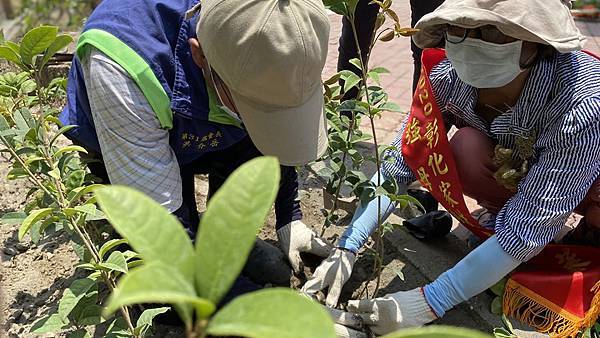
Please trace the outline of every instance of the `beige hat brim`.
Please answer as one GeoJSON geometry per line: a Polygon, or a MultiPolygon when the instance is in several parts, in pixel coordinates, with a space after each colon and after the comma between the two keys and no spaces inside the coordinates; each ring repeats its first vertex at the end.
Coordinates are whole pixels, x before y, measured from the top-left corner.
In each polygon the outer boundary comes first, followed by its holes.
{"type": "Polygon", "coordinates": [[[278,110],[265,111],[265,108],[247,100],[239,94],[232,92],[232,97],[251,139],[261,153],[265,155],[276,156],[282,165],[293,166],[303,165],[315,160],[323,155],[327,149],[328,142],[326,122],[323,108],[324,100],[321,86],[317,86],[317,89],[307,101],[300,106],[278,110]]]}
{"type": "Polygon", "coordinates": [[[517,0],[488,1],[484,0],[447,0],[434,11],[426,15],[414,26],[421,30],[413,36],[413,40],[417,46],[422,48],[437,47],[444,40],[444,27],[448,24],[469,28],[490,25],[496,26],[500,31],[509,36],[525,41],[535,42],[552,46],[559,52],[563,53],[582,49],[585,39],[576,26],[567,7],[559,1],[533,0],[522,1],[517,0]]]}

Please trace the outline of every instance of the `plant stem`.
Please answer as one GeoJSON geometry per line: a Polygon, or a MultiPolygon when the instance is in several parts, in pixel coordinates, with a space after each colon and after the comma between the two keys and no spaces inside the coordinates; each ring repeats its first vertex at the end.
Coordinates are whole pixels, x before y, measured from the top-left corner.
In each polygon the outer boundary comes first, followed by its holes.
{"type": "MultiPolygon", "coordinates": [[[[79,226],[73,215],[67,217],[71,225],[83,242],[87,249],[91,254],[94,262],[98,263],[102,262],[102,258],[84,226],[79,226]]],[[[52,178],[57,189],[57,193],[61,212],[65,213],[66,209],[69,205],[66,201],[66,194],[64,190],[62,181],[55,177],[52,178]]],[[[51,146],[48,142],[47,137],[43,137],[42,144],[43,154],[52,171],[58,166],[49,151],[51,146]]],[[[132,323],[130,315],[127,307],[124,306],[120,307],[120,311],[131,333],[134,337],[138,337],[134,333],[135,328],[132,323]]],[[[108,285],[111,292],[116,288],[116,282],[113,276],[103,271],[102,275],[105,282],[108,285]]]]}
{"type": "MultiPolygon", "coordinates": [[[[347,171],[345,171],[343,176],[340,179],[339,183],[336,188],[336,192],[335,192],[333,204],[331,208],[328,213],[328,215],[332,215],[337,209],[337,205],[340,197],[341,189],[342,185],[345,180],[347,171]]],[[[352,110],[352,119],[350,120],[348,132],[346,139],[346,145],[350,142],[355,126],[355,122],[356,116],[352,110]]],[[[342,156],[342,164],[346,164],[345,163],[349,149],[345,149],[342,156]]],[[[324,236],[326,228],[326,223],[324,223],[321,232],[320,237],[324,236]]]]}
{"type": "MultiPolygon", "coordinates": [[[[354,21],[354,17],[353,13],[350,17],[351,26],[361,65],[362,70],[361,72],[366,99],[368,106],[368,112],[374,144],[375,159],[377,170],[377,187],[381,186],[381,165],[379,151],[379,146],[375,127],[374,116],[372,113],[371,104],[371,100],[369,95],[368,78],[368,64],[367,66],[368,58],[375,43],[371,43],[367,56],[367,60],[364,60],[358,38],[356,26],[354,21]]],[[[381,229],[381,196],[377,196],[377,230],[375,234],[375,240],[380,242],[380,251],[376,252],[380,255],[379,260],[380,262],[383,258],[383,243],[381,237],[382,232],[381,229]]],[[[382,264],[376,264],[374,271],[377,275],[376,289],[373,293],[374,297],[377,294],[380,284],[382,264]]]]}
{"type": "MultiPolygon", "coordinates": [[[[57,203],[61,213],[65,214],[65,210],[69,205],[65,202],[66,196],[62,187],[62,182],[52,176],[52,178],[57,189],[57,194],[52,194],[29,169],[23,159],[16,152],[8,141],[0,134],[0,139],[11,154],[24,169],[28,176],[28,180],[41,189],[57,203]]],[[[96,263],[101,262],[101,258],[85,228],[79,227],[73,216],[69,216],[67,219],[77,234],[83,242],[86,248],[92,255],[92,260],[96,263]]],[[[56,168],[56,164],[49,152],[47,138],[42,141],[44,159],[52,170],[56,168]]],[[[130,315],[127,307],[121,307],[120,311],[130,331],[134,337],[139,337],[133,334],[135,329],[132,323],[130,315]]],[[[106,272],[102,272],[103,278],[111,291],[116,287],[116,283],[113,277],[109,276],[106,272]]]]}
{"type": "Polygon", "coordinates": [[[7,149],[11,154],[20,164],[26,172],[28,174],[28,178],[30,182],[36,185],[41,188],[41,189],[58,203],[58,201],[53,194],[50,193],[47,189],[28,168],[25,163],[12,147],[8,141],[3,137],[5,136],[0,135],[0,139],[7,149]]]}

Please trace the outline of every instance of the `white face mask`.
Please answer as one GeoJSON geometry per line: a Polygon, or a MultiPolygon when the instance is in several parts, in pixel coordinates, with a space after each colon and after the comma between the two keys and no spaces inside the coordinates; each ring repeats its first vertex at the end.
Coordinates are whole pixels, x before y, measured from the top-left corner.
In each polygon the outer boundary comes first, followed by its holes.
{"type": "Polygon", "coordinates": [[[459,43],[452,43],[447,40],[445,45],[447,56],[462,81],[476,88],[496,88],[501,87],[509,83],[517,77],[522,71],[520,64],[522,41],[517,41],[504,44],[496,44],[473,38],[467,38],[459,43]]]}

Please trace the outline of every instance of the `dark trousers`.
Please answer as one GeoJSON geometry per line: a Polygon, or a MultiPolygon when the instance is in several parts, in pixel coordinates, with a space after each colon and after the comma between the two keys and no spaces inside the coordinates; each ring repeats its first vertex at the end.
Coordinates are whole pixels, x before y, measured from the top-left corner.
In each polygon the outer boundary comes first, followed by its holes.
{"type": "MultiPolygon", "coordinates": [[[[209,153],[190,163],[181,166],[180,171],[182,182],[182,206],[174,213],[194,238],[199,222],[199,216],[196,205],[194,175],[199,174],[207,174],[209,181],[209,198],[218,190],[232,172],[245,162],[262,155],[252,142],[248,136],[239,142],[223,150],[209,153]]],[[[280,187],[275,202],[276,224],[277,229],[293,221],[303,219],[299,201],[297,200],[298,190],[298,179],[295,167],[281,166],[281,172],[280,187]]],[[[87,158],[97,160],[88,165],[91,173],[101,178],[106,185],[110,182],[100,154],[91,151],[87,158]]]]}
{"type": "MultiPolygon", "coordinates": [[[[359,0],[356,11],[355,22],[358,39],[363,59],[366,60],[369,46],[373,36],[373,32],[379,8],[378,4],[371,4],[371,0],[359,0]]],[[[352,58],[358,58],[358,49],[356,45],[350,21],[344,17],[343,21],[342,34],[339,41],[338,71],[346,69],[351,70],[360,76],[360,71],[349,63],[352,58]]],[[[425,15],[436,9],[444,0],[411,0],[411,26],[414,26],[425,15]]],[[[420,73],[422,49],[416,46],[411,39],[411,48],[414,62],[413,83],[413,92],[416,87],[420,73]]],[[[355,88],[344,95],[344,99],[349,99],[356,98],[359,91],[355,88]]]]}

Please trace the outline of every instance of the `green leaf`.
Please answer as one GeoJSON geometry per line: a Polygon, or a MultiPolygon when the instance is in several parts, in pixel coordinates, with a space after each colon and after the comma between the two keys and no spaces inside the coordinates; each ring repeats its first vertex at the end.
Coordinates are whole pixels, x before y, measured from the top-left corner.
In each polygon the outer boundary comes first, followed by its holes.
{"type": "Polygon", "coordinates": [[[114,251],[105,262],[99,263],[100,266],[112,271],[118,271],[123,273],[127,273],[128,272],[127,263],[122,253],[118,251],[114,251]]]}
{"type": "Polygon", "coordinates": [[[103,317],[102,318],[103,307],[95,304],[87,306],[75,316],[75,322],[79,325],[87,326],[88,325],[97,325],[105,321],[103,317]]]}
{"type": "Polygon", "coordinates": [[[52,146],[58,137],[63,134],[76,127],[75,125],[68,125],[60,128],[50,142],[50,146],[52,146]]]}
{"type": "Polygon", "coordinates": [[[96,189],[104,187],[103,185],[99,184],[94,184],[90,185],[76,188],[72,190],[69,194],[69,204],[72,205],[79,201],[80,198],[86,194],[95,191],[96,189]]]}
{"type": "Polygon", "coordinates": [[[503,279],[499,281],[491,287],[490,288],[491,291],[497,296],[503,296],[505,291],[505,286],[507,282],[507,278],[503,278],[503,279]]]}
{"type": "Polygon", "coordinates": [[[122,316],[118,316],[108,327],[104,338],[130,338],[131,334],[128,331],[128,326],[122,316]]]}
{"type": "Polygon", "coordinates": [[[347,92],[351,89],[356,86],[361,82],[361,78],[357,75],[353,73],[350,74],[349,74],[343,79],[344,81],[343,92],[347,92]]]}
{"type": "Polygon", "coordinates": [[[392,271],[404,282],[405,280],[405,276],[402,270],[403,270],[403,268],[399,268],[391,267],[392,271]]]}
{"type": "Polygon", "coordinates": [[[89,290],[95,287],[96,283],[94,280],[86,278],[76,280],[65,290],[61,299],[58,305],[58,313],[63,321],[67,322],[72,310],[76,307],[80,300],[84,298],[89,290]]]}
{"type": "Polygon", "coordinates": [[[86,204],[84,205],[77,206],[73,208],[65,208],[64,211],[65,215],[69,217],[79,213],[86,214],[86,220],[90,221],[91,220],[100,220],[106,218],[103,212],[97,209],[94,204],[86,204]]]}
{"type": "Polygon", "coordinates": [[[177,304],[192,304],[205,318],[215,311],[215,305],[208,300],[197,297],[196,293],[192,284],[186,280],[184,276],[176,269],[171,266],[159,262],[155,262],[142,266],[131,271],[122,278],[110,297],[105,311],[106,315],[112,313],[120,307],[133,304],[148,303],[177,304]]]}
{"type": "Polygon", "coordinates": [[[150,309],[145,310],[140,316],[137,322],[135,330],[136,334],[144,336],[146,332],[152,325],[152,323],[155,317],[170,310],[170,307],[163,307],[150,309]]]}
{"type": "Polygon", "coordinates": [[[349,16],[353,17],[357,17],[355,15],[357,5],[359,0],[344,0],[345,4],[346,2],[347,9],[349,16]]]}
{"type": "Polygon", "coordinates": [[[88,153],[86,149],[80,146],[72,145],[64,147],[63,147],[53,154],[53,157],[58,157],[62,154],[67,152],[74,151],[82,152],[87,154],[88,153]]]}
{"type": "Polygon", "coordinates": [[[48,48],[41,62],[41,66],[45,65],[56,53],[65,48],[71,43],[73,42],[73,38],[69,35],[63,34],[56,37],[56,38],[48,48]]]}
{"type": "Polygon", "coordinates": [[[0,131],[6,131],[10,129],[10,126],[5,118],[0,113],[0,131]]]}
{"type": "Polygon", "coordinates": [[[348,11],[344,0],[323,0],[323,4],[324,4],[326,8],[340,15],[347,15],[348,11]]]}
{"type": "Polygon", "coordinates": [[[496,315],[500,315],[503,313],[502,310],[502,298],[498,296],[496,296],[493,300],[490,306],[490,312],[496,315]]]}
{"type": "Polygon", "coordinates": [[[5,45],[11,49],[18,55],[20,55],[20,47],[17,43],[10,41],[5,41],[5,45]]]}
{"type": "Polygon", "coordinates": [[[39,334],[46,333],[56,332],[59,330],[70,326],[69,322],[64,322],[59,314],[55,313],[41,319],[35,322],[32,327],[30,332],[39,334]]]}
{"type": "Polygon", "coordinates": [[[27,80],[21,84],[19,89],[20,93],[26,95],[31,93],[34,92],[37,87],[36,83],[32,80],[27,80]]]}
{"type": "Polygon", "coordinates": [[[55,168],[51,170],[46,173],[51,177],[56,179],[57,180],[61,180],[61,177],[59,168],[55,168]]]}
{"type": "Polygon", "coordinates": [[[25,212],[9,212],[5,214],[4,214],[0,220],[2,224],[9,225],[20,224],[26,219],[27,215],[25,212]]]}
{"type": "Polygon", "coordinates": [[[79,169],[69,173],[65,183],[67,187],[67,188],[72,189],[76,188],[81,187],[84,182],[86,171],[82,169],[79,169]]]}
{"type": "Polygon", "coordinates": [[[489,338],[492,336],[475,330],[439,325],[431,326],[418,328],[414,328],[402,330],[384,336],[381,338],[489,338]]]}
{"type": "Polygon", "coordinates": [[[108,241],[103,244],[99,251],[99,255],[102,260],[106,254],[112,249],[122,244],[126,244],[128,240],[122,239],[113,239],[108,241]]]}
{"type": "Polygon", "coordinates": [[[119,234],[128,241],[132,248],[148,263],[161,262],[178,270],[191,285],[194,279],[194,263],[195,255],[191,240],[177,219],[155,201],[142,193],[127,187],[112,185],[95,191],[99,204],[110,222],[119,234]]]}
{"type": "Polygon", "coordinates": [[[196,267],[196,289],[201,296],[206,298],[217,304],[229,289],[241,271],[254,244],[257,235],[271,209],[278,189],[280,172],[278,161],[273,157],[260,157],[247,162],[234,171],[222,186],[211,199],[201,221],[200,229],[196,241],[197,262],[196,267]]]}
{"type": "Polygon", "coordinates": [[[10,47],[6,46],[0,46],[0,58],[16,64],[20,64],[21,63],[19,55],[12,49],[10,47]]]}
{"type": "Polygon", "coordinates": [[[18,233],[18,238],[20,242],[28,232],[33,224],[41,220],[53,212],[53,208],[42,208],[44,209],[39,209],[31,212],[23,221],[18,233]]]}
{"type": "Polygon", "coordinates": [[[372,72],[380,74],[389,74],[390,72],[389,70],[383,67],[377,67],[370,70],[370,72],[372,72]]]}
{"type": "Polygon", "coordinates": [[[289,289],[276,288],[259,291],[240,296],[229,303],[212,318],[207,329],[208,334],[218,336],[239,336],[255,338],[336,338],[333,323],[328,313],[319,304],[308,298],[304,297],[289,289]]]}
{"type": "Polygon", "coordinates": [[[27,109],[17,110],[13,115],[13,119],[17,128],[22,131],[27,131],[31,128],[28,122],[22,113],[22,110],[27,111],[27,109]]]}
{"type": "Polygon", "coordinates": [[[10,170],[7,175],[7,179],[10,180],[15,180],[20,178],[24,178],[28,176],[28,174],[26,170],[22,168],[18,167],[10,170]]]}
{"type": "Polygon", "coordinates": [[[398,104],[391,102],[386,102],[386,103],[382,105],[379,107],[378,108],[385,111],[394,112],[401,112],[403,111],[398,104]]]}
{"type": "Polygon", "coordinates": [[[518,338],[518,337],[507,330],[503,328],[494,328],[493,333],[494,333],[494,337],[499,338],[518,338]]]}
{"type": "Polygon", "coordinates": [[[92,337],[87,330],[83,329],[80,329],[75,331],[67,333],[67,338],[92,338],[92,337]]]}
{"type": "Polygon", "coordinates": [[[50,26],[41,26],[33,29],[26,33],[22,39],[20,48],[21,59],[24,64],[30,65],[34,56],[43,52],[55,41],[58,31],[58,27],[50,26]]]}
{"type": "Polygon", "coordinates": [[[362,71],[362,64],[360,60],[361,59],[355,58],[352,59],[348,62],[353,65],[358,69],[356,70],[362,71]]]}

